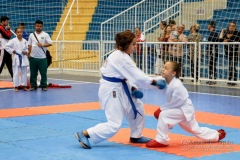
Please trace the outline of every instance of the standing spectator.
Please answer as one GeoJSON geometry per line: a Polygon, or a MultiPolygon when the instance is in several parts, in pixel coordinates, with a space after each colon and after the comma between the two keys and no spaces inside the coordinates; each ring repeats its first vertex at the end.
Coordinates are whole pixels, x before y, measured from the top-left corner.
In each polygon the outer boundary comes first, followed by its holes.
{"type": "MultiPolygon", "coordinates": [[[[163,61],[161,55],[161,51],[160,53],[162,45],[159,45],[158,49],[156,50],[157,54],[155,65],[155,71],[154,71],[156,75],[160,75],[161,73],[161,72],[163,65],[163,61]]],[[[165,21],[161,21],[160,24],[160,36],[158,37],[158,41],[161,42],[162,42],[164,38],[164,34],[167,24],[165,21]]]]}
{"type": "MultiPolygon", "coordinates": [[[[164,63],[169,59],[169,51],[168,53],[169,49],[169,44],[162,44],[161,48],[160,49],[160,55],[159,59],[160,57],[164,63]]],[[[172,29],[170,25],[166,26],[166,27],[164,31],[164,33],[160,40],[160,42],[169,42],[170,37],[172,29]]]]}
{"type": "Polygon", "coordinates": [[[158,37],[158,41],[162,41],[163,35],[164,37],[165,28],[167,27],[167,23],[165,21],[161,21],[160,24],[160,36],[158,37]]]}
{"type": "MultiPolygon", "coordinates": [[[[143,53],[143,44],[137,44],[137,45],[134,55],[133,53],[134,60],[139,68],[142,69],[142,65],[143,53]]],[[[137,39],[137,42],[141,42],[140,43],[145,41],[145,36],[141,31],[139,27],[136,27],[135,30],[135,35],[137,39]]]]}
{"type": "MultiPolygon", "coordinates": [[[[229,70],[228,79],[230,81],[237,81],[237,69],[236,69],[238,62],[238,50],[239,46],[237,45],[229,44],[231,45],[224,45],[225,55],[227,57],[228,61],[228,72],[229,70]]],[[[223,29],[220,34],[219,39],[220,42],[239,42],[240,38],[240,32],[237,31],[236,26],[236,22],[232,22],[234,21],[230,22],[228,27],[227,29],[223,29]]],[[[228,85],[230,86],[234,86],[238,84],[234,83],[230,83],[229,81],[228,85]]]]}
{"type": "MultiPolygon", "coordinates": [[[[180,66],[182,69],[183,55],[183,44],[172,44],[174,45],[170,45],[169,50],[170,56],[170,60],[173,61],[177,62],[180,66]]],[[[181,25],[177,27],[178,35],[176,38],[171,38],[170,37],[169,42],[188,42],[187,36],[184,33],[183,35],[184,28],[185,30],[185,26],[186,25],[182,24],[181,25]]],[[[170,36],[173,37],[175,36],[170,36]]]]}
{"type": "Polygon", "coordinates": [[[196,54],[195,56],[194,54],[195,48],[193,44],[192,45],[188,45],[188,58],[190,62],[191,66],[191,75],[194,79],[195,78],[194,73],[195,69],[194,71],[194,59],[196,55],[196,80],[197,82],[198,80],[198,73],[199,57],[200,59],[199,54],[199,42],[200,42],[202,37],[200,33],[199,32],[200,28],[199,24],[194,24],[196,25],[191,26],[190,31],[191,33],[188,38],[188,42],[197,42],[196,50],[196,54]]]}
{"type": "Polygon", "coordinates": [[[40,86],[38,87],[41,87],[43,91],[47,91],[47,62],[46,53],[47,47],[51,46],[52,45],[52,41],[50,37],[47,33],[43,31],[43,21],[39,20],[38,20],[36,21],[35,22],[35,32],[30,34],[28,42],[29,47],[30,73],[30,82],[31,86],[30,91],[37,90],[37,79],[38,71],[40,72],[41,78],[40,86]],[[36,38],[35,36],[36,34],[36,38]]]}
{"type": "Polygon", "coordinates": [[[21,28],[17,28],[15,31],[15,32],[17,36],[11,40],[6,44],[5,48],[8,53],[10,53],[14,54],[13,63],[13,72],[14,78],[13,76],[14,91],[16,92],[18,91],[18,87],[22,84],[19,83],[23,83],[23,89],[24,91],[28,91],[27,86],[27,66],[29,65],[28,56],[27,58],[28,51],[28,47],[27,42],[26,40],[22,38],[22,30],[21,28]],[[21,76],[18,75],[22,74],[21,75],[21,76]]]}
{"type": "Polygon", "coordinates": [[[170,27],[171,25],[172,31],[177,31],[177,26],[175,20],[170,19],[169,22],[170,27]]]}
{"type": "Polygon", "coordinates": [[[25,29],[25,24],[23,23],[19,23],[19,28],[23,29],[22,30],[22,38],[25,38],[23,39],[28,40],[29,35],[27,31],[25,29]]]}
{"type": "Polygon", "coordinates": [[[5,46],[8,42],[12,35],[11,30],[10,32],[9,19],[7,16],[3,16],[1,17],[0,32],[0,65],[1,63],[0,70],[0,74],[1,74],[5,63],[11,76],[13,79],[12,62],[11,54],[10,54],[5,50],[5,46]]]}
{"type": "MultiPolygon", "coordinates": [[[[207,54],[209,57],[209,78],[212,79],[216,79],[216,67],[218,55],[218,45],[216,44],[209,44],[211,45],[207,45],[207,50],[206,48],[207,54]]],[[[220,41],[218,39],[219,35],[218,34],[215,30],[215,27],[216,23],[214,21],[210,21],[208,25],[208,29],[210,32],[208,39],[208,42],[216,42],[220,41]]],[[[212,85],[216,84],[216,82],[210,81],[208,81],[207,84],[212,85]]]]}

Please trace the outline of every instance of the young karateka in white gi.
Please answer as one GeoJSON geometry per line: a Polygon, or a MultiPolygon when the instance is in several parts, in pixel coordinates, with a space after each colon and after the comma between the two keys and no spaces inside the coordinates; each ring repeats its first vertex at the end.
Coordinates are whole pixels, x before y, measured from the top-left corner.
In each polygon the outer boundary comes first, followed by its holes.
{"type": "Polygon", "coordinates": [[[75,135],[78,140],[83,148],[90,149],[91,147],[90,143],[88,139],[91,138],[92,142],[96,144],[109,138],[115,135],[119,130],[122,124],[123,119],[124,115],[129,123],[130,129],[130,143],[145,143],[151,140],[150,138],[144,137],[142,133],[144,126],[144,112],[143,103],[138,99],[138,95],[140,91],[135,92],[137,87],[128,87],[132,84],[134,84],[138,87],[145,88],[149,88],[153,85],[163,88],[166,86],[165,80],[160,80],[156,81],[146,75],[138,68],[136,66],[135,62],[131,59],[130,55],[136,47],[136,42],[137,40],[134,34],[129,30],[122,32],[117,34],[115,38],[116,42],[116,50],[112,53],[109,56],[100,70],[102,75],[100,82],[100,86],[98,94],[101,106],[105,113],[107,120],[107,122],[99,124],[86,130],[81,131],[76,133],[75,135]],[[130,92],[133,91],[131,95],[127,96],[127,90],[129,93],[129,89],[126,90],[126,84],[123,84],[127,81],[129,82],[127,87],[130,88],[130,92]],[[132,98],[136,108],[134,108],[131,102],[130,98],[132,98]]]}
{"type": "Polygon", "coordinates": [[[13,68],[13,77],[14,91],[18,92],[18,88],[21,84],[23,85],[23,89],[24,91],[28,91],[27,87],[26,89],[27,83],[27,66],[29,66],[29,63],[27,55],[28,51],[28,47],[27,42],[26,40],[22,38],[22,30],[19,28],[18,27],[15,31],[15,32],[17,36],[11,40],[6,44],[5,49],[8,53],[13,54],[14,54],[13,59],[13,64],[12,62],[13,68]],[[22,74],[21,75],[21,76],[18,75],[22,74]]]}
{"type": "Polygon", "coordinates": [[[189,95],[187,90],[179,79],[180,72],[181,70],[179,64],[175,62],[169,61],[164,66],[162,72],[162,76],[158,79],[165,78],[167,85],[163,91],[167,99],[167,103],[161,106],[161,108],[154,112],[154,116],[158,119],[157,130],[157,134],[155,140],[151,140],[150,142],[146,143],[146,146],[151,148],[168,146],[170,140],[168,136],[168,130],[174,126],[174,125],[179,124],[181,128],[194,135],[198,138],[204,141],[216,142],[222,139],[226,136],[226,132],[222,129],[218,130],[211,129],[206,127],[199,127],[199,126],[195,118],[195,113],[193,105],[190,99],[189,100],[189,95]]]}

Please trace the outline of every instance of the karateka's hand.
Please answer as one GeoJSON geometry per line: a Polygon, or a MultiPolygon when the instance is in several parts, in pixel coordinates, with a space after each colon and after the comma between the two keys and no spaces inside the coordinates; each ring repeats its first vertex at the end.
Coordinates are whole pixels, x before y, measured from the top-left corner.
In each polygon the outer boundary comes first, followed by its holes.
{"type": "Polygon", "coordinates": [[[141,99],[143,97],[143,93],[140,91],[133,87],[132,88],[132,95],[133,97],[141,99]]]}
{"type": "Polygon", "coordinates": [[[153,80],[151,85],[153,85],[159,88],[160,89],[164,89],[166,86],[167,85],[165,80],[161,79],[157,79],[159,80],[153,80]]]}
{"type": "Polygon", "coordinates": [[[23,51],[22,53],[23,55],[27,55],[29,53],[27,51],[23,51]]]}

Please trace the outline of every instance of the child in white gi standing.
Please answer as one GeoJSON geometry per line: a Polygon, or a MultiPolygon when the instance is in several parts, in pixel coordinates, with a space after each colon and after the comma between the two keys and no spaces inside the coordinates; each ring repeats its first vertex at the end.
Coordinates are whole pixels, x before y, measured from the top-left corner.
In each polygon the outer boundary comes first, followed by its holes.
{"type": "Polygon", "coordinates": [[[116,42],[116,50],[110,54],[102,68],[100,69],[102,76],[100,82],[100,86],[98,94],[101,106],[105,113],[107,120],[107,122],[99,124],[86,130],[81,131],[76,133],[75,135],[78,140],[83,148],[90,149],[91,147],[88,139],[90,138],[94,144],[98,143],[114,136],[119,130],[122,124],[123,119],[124,115],[129,123],[130,129],[130,143],[145,143],[152,140],[148,138],[143,136],[142,133],[144,126],[144,111],[143,104],[138,98],[139,91],[136,90],[136,86],[143,88],[149,88],[153,85],[163,88],[166,87],[165,80],[160,80],[156,81],[146,75],[138,68],[131,58],[130,55],[136,47],[137,40],[134,33],[129,30],[122,32],[117,34],[115,38],[116,42]],[[129,87],[130,83],[137,85],[134,87],[129,87]],[[130,82],[126,88],[126,80],[130,82]],[[133,92],[129,96],[129,90],[133,92]],[[133,107],[132,101],[135,105],[133,107]]]}
{"type": "Polygon", "coordinates": [[[164,66],[162,73],[162,78],[165,78],[167,85],[163,91],[167,99],[167,103],[161,106],[161,110],[159,109],[155,111],[154,116],[158,119],[157,130],[157,134],[155,140],[151,140],[150,142],[146,143],[146,146],[151,148],[162,147],[168,146],[170,140],[168,136],[168,130],[174,126],[174,125],[179,124],[181,128],[194,135],[203,141],[214,142],[220,141],[222,139],[226,136],[226,132],[222,129],[218,130],[214,130],[206,127],[199,127],[199,126],[195,118],[195,113],[193,105],[190,99],[189,100],[189,95],[187,90],[179,79],[181,69],[180,68],[179,64],[175,62],[169,61],[164,66]]]}
{"type": "Polygon", "coordinates": [[[24,92],[25,91],[28,91],[27,87],[27,66],[29,66],[29,63],[27,55],[28,53],[28,47],[27,42],[26,40],[22,38],[22,30],[19,28],[18,27],[15,31],[17,37],[14,38],[7,43],[5,49],[8,53],[13,54],[14,54],[13,59],[13,64],[12,62],[13,68],[13,77],[14,91],[16,92],[18,91],[18,87],[22,84],[19,83],[22,83],[24,92]],[[21,76],[18,75],[22,74],[21,75],[21,76]],[[20,79],[21,77],[21,81],[20,79]]]}

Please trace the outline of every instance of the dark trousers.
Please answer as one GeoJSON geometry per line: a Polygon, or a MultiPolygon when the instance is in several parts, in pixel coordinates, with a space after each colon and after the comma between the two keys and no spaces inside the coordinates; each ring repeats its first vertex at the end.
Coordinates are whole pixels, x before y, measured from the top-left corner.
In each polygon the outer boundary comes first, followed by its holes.
{"type": "MultiPolygon", "coordinates": [[[[12,59],[11,54],[9,54],[5,49],[4,52],[2,63],[0,67],[0,73],[1,75],[4,66],[6,63],[6,65],[11,76],[13,78],[12,62],[12,59]]],[[[1,55],[1,50],[0,53],[1,55]]]]}
{"type": "Polygon", "coordinates": [[[46,58],[40,59],[42,58],[36,58],[30,57],[29,61],[30,63],[30,81],[31,87],[36,88],[37,86],[37,80],[38,70],[40,73],[41,77],[40,86],[38,87],[45,88],[47,87],[47,60],[46,58]]]}
{"type": "Polygon", "coordinates": [[[228,67],[229,73],[228,80],[232,80],[237,81],[237,67],[236,69],[238,62],[238,55],[237,53],[235,54],[229,54],[228,58],[229,62],[228,67]]]}
{"type": "MultiPolygon", "coordinates": [[[[196,58],[196,81],[198,81],[199,67],[199,58],[196,58]]],[[[191,75],[194,79],[195,78],[194,75],[194,70],[195,72],[194,65],[194,60],[191,60],[191,75]]]]}
{"type": "Polygon", "coordinates": [[[216,69],[218,54],[216,53],[210,53],[209,58],[209,78],[212,79],[216,79],[216,69]]]}

